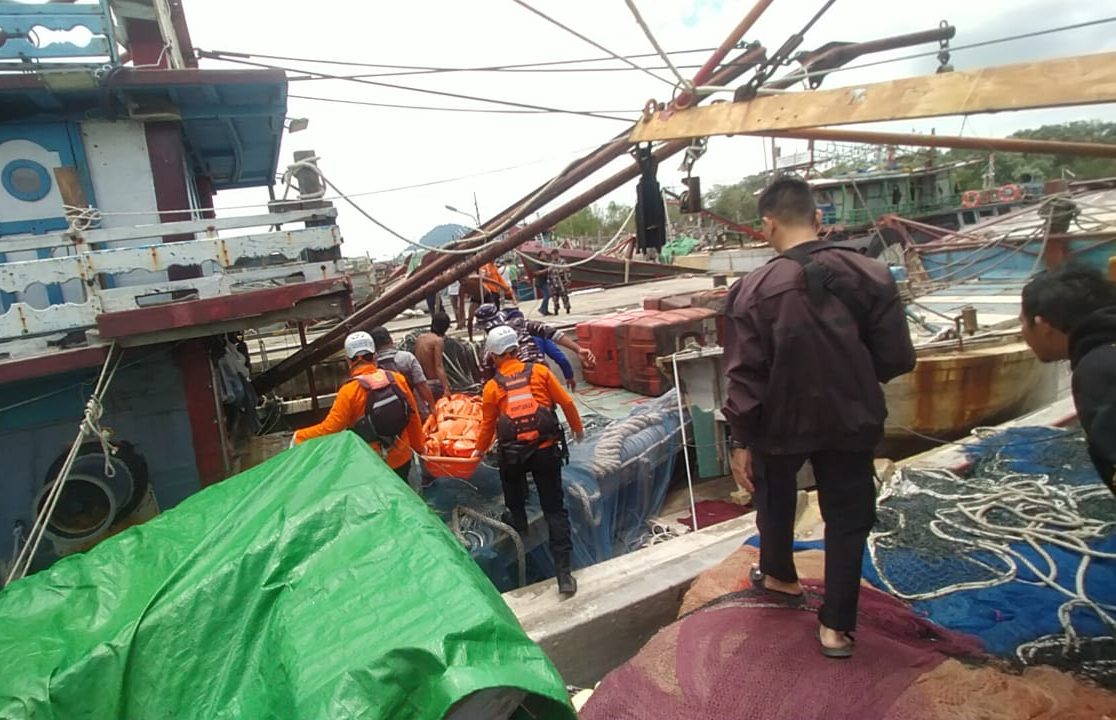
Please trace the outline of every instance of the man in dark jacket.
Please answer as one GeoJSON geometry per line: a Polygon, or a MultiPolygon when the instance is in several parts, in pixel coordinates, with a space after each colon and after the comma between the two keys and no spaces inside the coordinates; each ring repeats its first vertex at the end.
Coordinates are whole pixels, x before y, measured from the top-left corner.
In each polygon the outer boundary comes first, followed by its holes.
{"type": "Polygon", "coordinates": [[[1072,392],[1079,419],[1088,441],[1089,453],[1102,480],[1116,494],[1116,337],[1116,288],[1097,271],[1087,267],[1069,265],[1038,275],[1023,289],[1021,319],[1024,339],[1043,363],[1070,359],[1072,374],[1072,392]]]}
{"type": "Polygon", "coordinates": [[[850,657],[856,620],[862,558],[867,536],[875,521],[874,448],[882,438],[887,409],[880,384],[912,370],[917,361],[896,286],[886,265],[817,238],[820,218],[808,183],[796,177],[777,178],[761,195],[758,206],[766,238],[781,255],[737,282],[729,293],[726,312],[725,355],[728,389],[724,413],[730,425],[733,443],[732,466],[737,482],[753,493],[761,539],[760,565],[752,570],[752,582],[767,591],[802,596],[792,553],[798,471],[808,459],[812,461],[825,528],[825,601],[819,613],[821,652],[830,657],[850,657]]]}

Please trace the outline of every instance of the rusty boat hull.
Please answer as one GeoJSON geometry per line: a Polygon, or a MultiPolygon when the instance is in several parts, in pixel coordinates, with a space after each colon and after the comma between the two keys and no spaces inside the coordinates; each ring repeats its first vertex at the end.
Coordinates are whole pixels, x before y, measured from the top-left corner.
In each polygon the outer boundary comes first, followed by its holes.
{"type": "Polygon", "coordinates": [[[889,413],[884,435],[890,440],[915,439],[921,436],[951,440],[966,434],[975,427],[997,424],[1036,410],[1054,401],[1058,394],[1060,365],[1041,363],[1018,336],[1012,336],[993,344],[968,346],[964,348],[921,350],[914,371],[884,385],[889,413]]]}

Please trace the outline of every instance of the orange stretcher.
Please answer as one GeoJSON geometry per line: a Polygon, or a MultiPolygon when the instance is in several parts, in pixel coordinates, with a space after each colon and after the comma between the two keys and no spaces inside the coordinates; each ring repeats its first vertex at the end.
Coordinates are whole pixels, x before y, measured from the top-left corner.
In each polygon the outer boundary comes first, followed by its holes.
{"type": "Polygon", "coordinates": [[[428,472],[435,476],[445,476],[467,479],[473,474],[482,459],[473,457],[481,424],[481,398],[462,394],[454,394],[437,400],[433,413],[427,418],[424,429],[427,440],[425,452],[420,456],[428,472]]]}

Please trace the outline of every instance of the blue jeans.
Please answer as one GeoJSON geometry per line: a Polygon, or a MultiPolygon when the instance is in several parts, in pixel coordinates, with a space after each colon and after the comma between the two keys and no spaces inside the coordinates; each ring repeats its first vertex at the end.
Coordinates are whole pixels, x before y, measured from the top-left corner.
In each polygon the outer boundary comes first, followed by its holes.
{"type": "Polygon", "coordinates": [[[540,312],[544,314],[549,314],[550,294],[550,290],[549,283],[545,280],[541,283],[535,282],[535,291],[536,299],[538,299],[541,290],[541,295],[542,303],[540,307],[540,312]]]}

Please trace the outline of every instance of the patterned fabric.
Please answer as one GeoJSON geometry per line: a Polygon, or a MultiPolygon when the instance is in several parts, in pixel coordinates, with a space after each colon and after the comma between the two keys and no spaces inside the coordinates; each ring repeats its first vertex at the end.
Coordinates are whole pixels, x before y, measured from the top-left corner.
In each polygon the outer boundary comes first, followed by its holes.
{"type": "Polygon", "coordinates": [[[570,270],[563,265],[555,266],[547,269],[548,282],[552,290],[566,290],[570,282],[570,270]]]}

